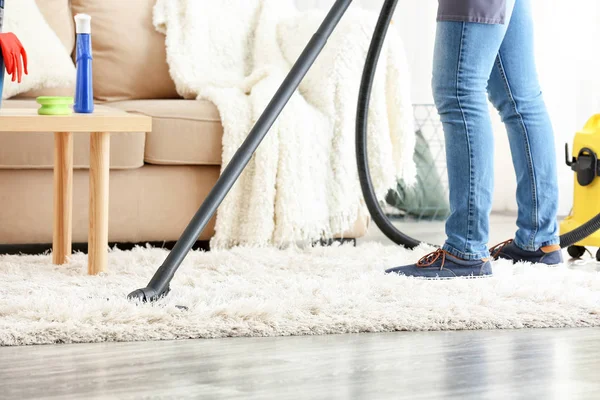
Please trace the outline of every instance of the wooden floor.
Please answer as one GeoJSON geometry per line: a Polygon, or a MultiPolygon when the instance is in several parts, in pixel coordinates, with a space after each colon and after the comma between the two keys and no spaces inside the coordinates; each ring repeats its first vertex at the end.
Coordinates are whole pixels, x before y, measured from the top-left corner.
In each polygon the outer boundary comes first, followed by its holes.
{"type": "Polygon", "coordinates": [[[186,398],[253,399],[575,399],[600,399],[600,329],[581,330],[560,330],[410,333],[374,334],[310,337],[234,339],[171,342],[44,346],[0,349],[0,399],[186,398]]]}
{"type": "MultiPolygon", "coordinates": [[[[534,330],[371,334],[311,337],[238,339],[171,342],[119,343],[0,348],[0,399],[183,399],[187,398],[218,399],[542,399],[600,399],[600,329],[574,329],[570,330],[534,330]]],[[[443,240],[443,226],[439,224],[420,224],[406,227],[409,233],[438,244],[443,240]]],[[[512,236],[514,222],[505,218],[496,218],[492,240],[499,241],[512,236]]],[[[379,232],[371,232],[364,240],[385,241],[379,232]]]]}

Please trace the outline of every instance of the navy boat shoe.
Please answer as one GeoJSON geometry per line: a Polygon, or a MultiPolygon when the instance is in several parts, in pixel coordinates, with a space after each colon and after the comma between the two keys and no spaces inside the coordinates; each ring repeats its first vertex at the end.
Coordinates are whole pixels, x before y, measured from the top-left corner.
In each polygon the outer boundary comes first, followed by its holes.
{"type": "Polygon", "coordinates": [[[535,251],[526,251],[517,246],[512,239],[499,244],[491,249],[490,252],[494,260],[503,259],[509,260],[514,263],[523,262],[546,264],[552,266],[558,265],[563,263],[563,258],[560,246],[548,246],[535,251]]]}
{"type": "Polygon", "coordinates": [[[431,280],[440,279],[471,278],[480,278],[492,276],[492,268],[489,260],[480,260],[468,261],[460,259],[441,249],[436,251],[423,257],[418,263],[410,265],[398,267],[386,270],[387,274],[396,274],[405,276],[431,280]]]}

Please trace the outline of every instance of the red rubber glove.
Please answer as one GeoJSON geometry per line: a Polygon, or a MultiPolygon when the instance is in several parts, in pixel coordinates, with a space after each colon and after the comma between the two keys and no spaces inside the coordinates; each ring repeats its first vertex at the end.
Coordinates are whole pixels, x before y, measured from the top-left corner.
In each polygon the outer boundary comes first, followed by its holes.
{"type": "Polygon", "coordinates": [[[14,33],[8,32],[10,33],[0,33],[0,44],[6,68],[8,74],[12,75],[12,81],[18,80],[19,83],[21,83],[23,71],[28,75],[27,64],[27,54],[21,43],[14,33]]]}

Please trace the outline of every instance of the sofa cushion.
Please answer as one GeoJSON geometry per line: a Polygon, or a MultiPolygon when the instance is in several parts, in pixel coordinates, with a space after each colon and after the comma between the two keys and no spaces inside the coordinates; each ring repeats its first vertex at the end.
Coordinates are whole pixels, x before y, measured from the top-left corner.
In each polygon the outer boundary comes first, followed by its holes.
{"type": "Polygon", "coordinates": [[[71,0],[36,0],[37,5],[47,22],[57,35],[70,55],[73,52],[75,44],[75,27],[73,18],[69,4],[71,0]]]}
{"type": "Polygon", "coordinates": [[[174,83],[170,77],[166,60],[165,37],[154,29],[152,22],[154,1],[144,0],[72,0],[72,14],[86,13],[92,16],[92,43],[94,55],[93,77],[95,98],[102,101],[112,101],[136,99],[178,98],[174,83]]]}
{"type": "MultiPolygon", "coordinates": [[[[214,166],[147,166],[133,170],[111,171],[109,195],[109,242],[142,243],[152,241],[172,241],[177,240],[219,177],[219,168],[214,166]]],[[[51,244],[53,231],[53,172],[48,170],[0,170],[0,218],[2,222],[0,232],[0,244],[51,244]]],[[[86,171],[78,170],[73,173],[73,207],[72,211],[73,225],[72,239],[74,243],[86,243],[88,239],[89,213],[89,175],[86,171]]],[[[208,240],[213,236],[215,219],[214,217],[200,236],[200,240],[208,240]]]]}
{"type": "MultiPolygon", "coordinates": [[[[48,24],[58,36],[67,51],[68,54],[72,54],[75,44],[75,32],[74,21],[71,12],[69,0],[36,0],[37,5],[48,24]]],[[[73,83],[70,85],[33,90],[20,94],[15,98],[35,98],[39,96],[73,96],[75,88],[73,83]]]]}
{"type": "Polygon", "coordinates": [[[153,117],[153,131],[146,135],[145,161],[151,164],[174,165],[220,165],[222,157],[222,143],[223,129],[218,110],[211,102],[203,101],[179,99],[175,100],[140,100],[110,103],[111,107],[119,108],[129,112],[137,113],[153,117]]]}
{"type": "Polygon", "coordinates": [[[2,98],[14,97],[37,89],[74,86],[76,73],[74,64],[70,54],[57,34],[49,24],[34,0],[19,0],[6,2],[4,22],[3,28],[5,32],[13,32],[18,38],[27,52],[28,74],[23,76],[22,82],[13,81],[10,77],[5,77],[2,98]]]}
{"type": "MultiPolygon", "coordinates": [[[[53,169],[54,135],[50,133],[34,133],[0,132],[0,169],[53,169]]],[[[116,133],[111,135],[111,146],[110,163],[112,169],[131,169],[143,166],[143,160],[145,141],[145,133],[116,133]]],[[[89,168],[89,134],[74,134],[74,168],[80,169],[89,168]]],[[[6,100],[3,104],[3,108],[38,108],[34,100],[6,100]]],[[[106,106],[96,106],[100,109],[106,106]]]]}

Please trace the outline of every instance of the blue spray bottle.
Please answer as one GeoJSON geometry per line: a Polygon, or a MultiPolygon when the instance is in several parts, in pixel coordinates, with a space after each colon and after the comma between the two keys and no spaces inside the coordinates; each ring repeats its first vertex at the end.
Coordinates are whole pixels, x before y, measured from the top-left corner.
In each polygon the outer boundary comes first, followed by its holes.
{"type": "Polygon", "coordinates": [[[77,71],[76,90],[74,100],[74,111],[77,113],[93,113],[94,109],[93,81],[92,76],[92,60],[91,27],[91,16],[84,14],[79,14],[75,16],[77,38],[76,53],[76,67],[77,71]]]}

